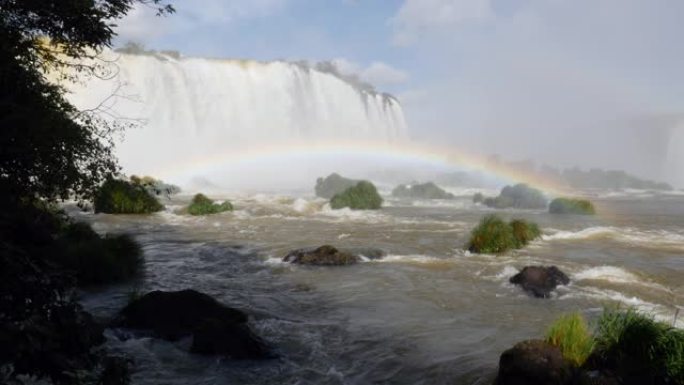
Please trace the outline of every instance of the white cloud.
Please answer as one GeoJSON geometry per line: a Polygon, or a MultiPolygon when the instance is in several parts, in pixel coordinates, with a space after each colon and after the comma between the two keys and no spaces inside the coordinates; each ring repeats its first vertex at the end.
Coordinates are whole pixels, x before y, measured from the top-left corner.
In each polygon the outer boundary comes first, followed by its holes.
{"type": "Polygon", "coordinates": [[[393,43],[400,45],[405,45],[413,43],[420,36],[433,30],[469,22],[479,22],[489,19],[494,15],[491,5],[491,0],[405,0],[395,16],[390,19],[390,24],[394,29],[393,43]]]}
{"type": "Polygon", "coordinates": [[[408,80],[409,76],[405,71],[395,68],[388,64],[378,61],[373,62],[369,65],[364,67],[358,63],[342,58],[338,58],[331,61],[340,74],[357,77],[361,80],[375,86],[379,86],[402,83],[408,80]]]}

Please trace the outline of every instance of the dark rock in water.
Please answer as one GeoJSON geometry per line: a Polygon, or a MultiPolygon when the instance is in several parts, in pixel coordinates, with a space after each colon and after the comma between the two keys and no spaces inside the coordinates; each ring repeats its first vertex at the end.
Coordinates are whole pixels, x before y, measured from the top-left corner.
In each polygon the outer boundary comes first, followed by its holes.
{"type": "Polygon", "coordinates": [[[246,324],[242,323],[228,323],[215,319],[209,318],[202,322],[195,330],[193,336],[193,340],[190,351],[194,353],[216,355],[224,355],[234,359],[255,359],[272,357],[266,344],[257,336],[252,332],[246,324]]]}
{"type": "Polygon", "coordinates": [[[243,323],[247,321],[247,315],[241,311],[226,306],[207,295],[191,289],[173,292],[153,291],[132,302],[121,311],[119,325],[132,328],[153,330],[159,337],[170,340],[176,340],[188,335],[204,320],[210,318],[219,320],[226,323],[243,323]]]}
{"type": "Polygon", "coordinates": [[[540,190],[531,187],[525,184],[518,184],[513,186],[505,186],[497,197],[491,198],[484,198],[482,201],[486,206],[500,209],[507,208],[534,209],[544,209],[547,205],[547,201],[544,195],[540,190]]]}
{"type": "Polygon", "coordinates": [[[318,178],[316,183],[315,190],[316,196],[327,199],[330,199],[336,195],[345,191],[345,190],[358,184],[360,180],[349,179],[341,176],[335,172],[324,178],[318,178]]]}
{"type": "Polygon", "coordinates": [[[498,375],[494,385],[570,385],[573,380],[573,368],[563,357],[561,351],[556,347],[542,340],[529,340],[518,343],[512,348],[504,352],[500,358],[498,375]]]}
{"type": "Polygon", "coordinates": [[[147,294],[129,304],[121,312],[116,325],[130,328],[150,330],[158,337],[173,341],[188,336],[193,336],[191,351],[204,354],[221,354],[238,359],[250,358],[250,359],[270,357],[265,343],[253,333],[246,324],[248,316],[243,312],[224,305],[207,295],[193,290],[184,290],[173,292],[155,291],[147,294]]]}
{"type": "Polygon", "coordinates": [[[567,275],[554,266],[526,266],[519,273],[510,278],[509,282],[515,284],[521,285],[523,289],[532,295],[539,298],[546,298],[550,297],[550,292],[555,289],[558,285],[565,285],[569,284],[570,280],[567,275]]]}
{"type": "Polygon", "coordinates": [[[452,194],[447,192],[432,182],[429,182],[421,184],[399,185],[392,191],[392,195],[396,197],[423,199],[453,199],[456,197],[452,194]]]}
{"type": "Polygon", "coordinates": [[[362,259],[359,256],[346,252],[341,251],[330,245],[324,245],[314,249],[299,249],[291,252],[283,258],[284,262],[312,265],[350,265],[358,262],[362,259]]]}

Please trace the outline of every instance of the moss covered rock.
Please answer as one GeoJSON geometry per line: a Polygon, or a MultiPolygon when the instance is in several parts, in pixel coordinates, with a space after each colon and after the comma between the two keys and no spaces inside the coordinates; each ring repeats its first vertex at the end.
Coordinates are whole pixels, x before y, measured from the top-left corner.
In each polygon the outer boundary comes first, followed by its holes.
{"type": "Polygon", "coordinates": [[[123,180],[111,179],[104,183],[96,193],[94,200],[94,208],[96,213],[127,214],[146,214],[161,211],[164,207],[155,197],[149,194],[147,190],[143,186],[123,180]]]}
{"type": "Polygon", "coordinates": [[[430,199],[453,199],[455,198],[453,194],[447,192],[432,182],[422,183],[424,184],[401,185],[397,186],[392,192],[392,196],[403,198],[430,199]]]}
{"type": "Polygon", "coordinates": [[[512,249],[522,248],[535,238],[539,237],[541,233],[537,225],[523,220],[515,219],[508,223],[504,222],[502,219],[495,215],[489,215],[484,217],[473,231],[468,246],[468,250],[475,253],[485,253],[496,254],[505,252],[512,249]]]}
{"type": "Polygon", "coordinates": [[[227,211],[233,211],[233,206],[229,201],[225,201],[222,203],[216,203],[212,200],[204,195],[200,193],[195,195],[187,209],[188,213],[192,215],[206,215],[219,213],[227,211]]]}
{"type": "Polygon", "coordinates": [[[549,207],[549,212],[555,214],[566,214],[589,215],[594,215],[596,212],[594,205],[590,201],[582,199],[562,198],[555,198],[551,203],[549,207]]]}
{"type": "Polygon", "coordinates": [[[318,178],[316,183],[315,190],[316,196],[327,199],[331,199],[336,195],[343,192],[347,189],[354,186],[360,182],[360,180],[355,180],[343,177],[336,173],[333,173],[325,178],[318,178]]]}
{"type": "Polygon", "coordinates": [[[547,205],[547,201],[543,193],[539,190],[531,187],[525,184],[517,184],[513,186],[505,186],[497,197],[493,198],[486,198],[481,202],[490,207],[499,208],[544,209],[547,205]]]}
{"type": "Polygon", "coordinates": [[[339,209],[347,207],[356,210],[380,209],[383,201],[376,188],[372,183],[365,181],[361,181],[354,186],[347,189],[344,192],[337,194],[331,199],[330,204],[333,209],[339,209]]]}

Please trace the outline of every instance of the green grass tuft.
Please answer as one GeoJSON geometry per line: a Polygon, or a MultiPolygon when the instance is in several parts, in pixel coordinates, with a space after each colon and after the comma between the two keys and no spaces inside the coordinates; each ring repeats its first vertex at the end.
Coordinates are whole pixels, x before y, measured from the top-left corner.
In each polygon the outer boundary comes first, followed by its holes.
{"type": "Polygon", "coordinates": [[[555,198],[549,206],[549,212],[555,214],[566,214],[589,215],[594,215],[596,212],[594,205],[590,201],[582,199],[560,198],[555,198]]]}
{"type": "Polygon", "coordinates": [[[541,236],[541,232],[537,224],[532,222],[527,221],[520,219],[513,219],[509,224],[513,233],[513,235],[516,240],[516,248],[521,248],[527,245],[528,243],[541,236]]]}
{"type": "Polygon", "coordinates": [[[603,363],[614,370],[623,378],[637,378],[643,383],[661,383],[684,384],[684,331],[653,319],[634,310],[620,311],[616,309],[606,309],[598,321],[595,354],[603,363]]]}
{"type": "Polygon", "coordinates": [[[331,208],[338,209],[348,207],[355,210],[380,209],[382,205],[383,200],[377,191],[376,187],[372,183],[365,181],[361,181],[354,186],[347,189],[344,192],[334,195],[330,202],[331,208]]]}
{"type": "Polygon", "coordinates": [[[227,211],[232,211],[234,206],[228,201],[218,204],[204,195],[200,193],[195,195],[187,209],[188,213],[192,215],[205,215],[214,214],[227,211]]]}
{"type": "Polygon", "coordinates": [[[578,313],[574,313],[563,316],[553,323],[547,332],[546,341],[551,344],[558,347],[566,360],[577,367],[582,366],[592,352],[594,345],[594,340],[590,332],[586,321],[582,315],[578,313]]]}
{"type": "Polygon", "coordinates": [[[535,223],[529,222],[523,220],[515,219],[508,223],[504,222],[502,219],[495,215],[489,215],[484,217],[473,231],[468,246],[468,250],[472,252],[479,253],[499,254],[509,250],[521,248],[541,235],[541,231],[535,223]]]}

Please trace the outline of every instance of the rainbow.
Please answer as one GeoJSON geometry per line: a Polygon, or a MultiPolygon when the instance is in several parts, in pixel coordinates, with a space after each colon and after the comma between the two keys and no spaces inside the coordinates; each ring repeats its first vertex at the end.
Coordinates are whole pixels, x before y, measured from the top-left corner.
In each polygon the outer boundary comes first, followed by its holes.
{"type": "Polygon", "coordinates": [[[292,142],[260,145],[239,150],[231,149],[222,153],[206,155],[177,164],[165,165],[163,169],[155,170],[155,175],[167,180],[172,181],[177,178],[189,177],[217,170],[228,165],[237,166],[264,161],[281,161],[287,157],[300,155],[311,156],[343,156],[376,157],[385,159],[437,165],[471,171],[479,171],[507,183],[525,183],[540,189],[548,194],[557,196],[573,194],[571,190],[557,181],[542,177],[538,173],[528,172],[470,153],[464,150],[410,142],[392,142],[344,141],[336,140],[332,142],[292,142]]]}

